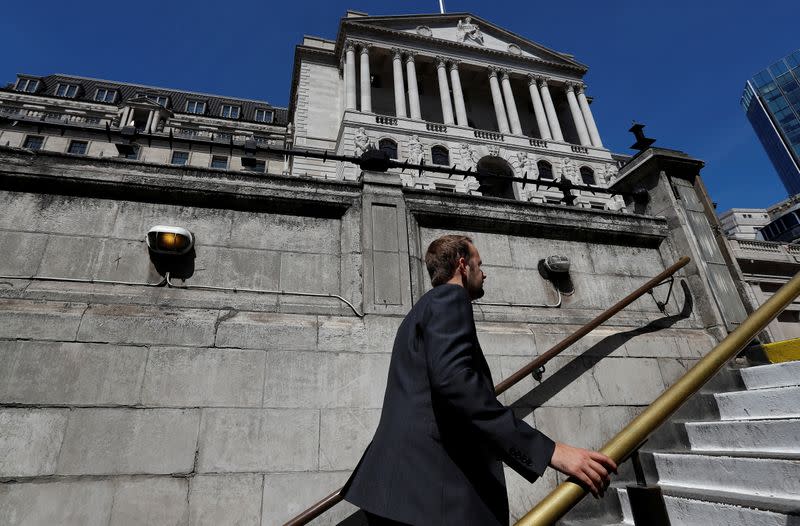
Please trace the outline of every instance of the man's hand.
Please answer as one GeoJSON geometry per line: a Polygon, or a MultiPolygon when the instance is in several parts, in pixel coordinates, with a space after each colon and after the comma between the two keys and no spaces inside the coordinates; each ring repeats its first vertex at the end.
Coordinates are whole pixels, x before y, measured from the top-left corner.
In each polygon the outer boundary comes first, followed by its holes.
{"type": "Polygon", "coordinates": [[[610,481],[609,472],[617,473],[617,465],[612,459],[601,453],[574,447],[557,442],[549,464],[553,468],[567,475],[575,478],[586,486],[595,497],[602,496],[610,481]]]}

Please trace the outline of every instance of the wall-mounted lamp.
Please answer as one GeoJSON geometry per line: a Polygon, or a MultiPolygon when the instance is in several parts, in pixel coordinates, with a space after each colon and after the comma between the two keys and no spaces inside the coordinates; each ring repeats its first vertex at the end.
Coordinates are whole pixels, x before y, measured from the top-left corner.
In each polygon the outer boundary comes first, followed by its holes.
{"type": "Polygon", "coordinates": [[[147,234],[146,239],[147,245],[150,250],[155,253],[161,254],[184,255],[192,249],[194,242],[192,234],[184,228],[172,226],[158,225],[151,228],[147,234]]]}
{"type": "Polygon", "coordinates": [[[539,261],[538,267],[541,276],[552,283],[562,295],[570,295],[574,293],[574,286],[569,274],[570,266],[570,261],[566,256],[560,255],[553,255],[539,261]]]}

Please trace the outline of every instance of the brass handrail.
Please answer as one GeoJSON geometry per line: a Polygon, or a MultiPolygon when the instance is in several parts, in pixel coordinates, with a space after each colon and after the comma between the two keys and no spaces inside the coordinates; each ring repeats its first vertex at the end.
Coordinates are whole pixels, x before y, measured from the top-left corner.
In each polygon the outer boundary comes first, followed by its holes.
{"type": "MultiPolygon", "coordinates": [[[[692,395],[697,391],[723,367],[729,360],[735,356],[800,294],[800,271],[703,358],[672,386],[659,396],[650,406],[603,446],[600,451],[618,462],[630,455],[653,432],[692,395]]],[[[585,496],[586,492],[581,486],[571,481],[566,481],[560,485],[517,522],[516,526],[543,526],[555,523],[585,496]]]]}
{"type": "MultiPolygon", "coordinates": [[[[541,367],[554,357],[643,295],[649,292],[655,287],[690,262],[690,257],[684,256],[670,266],[624,298],[570,335],[547,351],[495,386],[495,393],[499,395],[541,367]]],[[[343,500],[340,492],[344,488],[340,488],[316,503],[308,509],[286,522],[283,526],[301,526],[306,524],[343,500]]]]}

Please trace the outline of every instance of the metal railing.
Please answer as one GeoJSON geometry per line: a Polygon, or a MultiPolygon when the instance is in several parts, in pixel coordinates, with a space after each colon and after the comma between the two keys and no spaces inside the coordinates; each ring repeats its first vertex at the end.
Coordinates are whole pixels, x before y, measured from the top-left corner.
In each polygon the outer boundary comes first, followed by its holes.
{"type": "MultiPolygon", "coordinates": [[[[529,375],[542,371],[545,364],[554,357],[626,307],[641,296],[650,292],[690,262],[690,257],[683,256],[676,262],[614,305],[580,328],[575,332],[495,386],[495,394],[499,395],[529,375]]],[[[303,526],[343,500],[340,488],[316,503],[284,524],[284,526],[303,526]]]]}
{"type": "MultiPolygon", "coordinates": [[[[603,446],[600,451],[619,463],[630,455],[685,402],[721,369],[731,359],[735,356],[800,294],[800,273],[798,273],[703,358],[672,386],[659,396],[650,406],[603,446]]],[[[560,485],[516,523],[517,526],[541,526],[554,524],[586,495],[586,489],[570,480],[560,485]]]]}

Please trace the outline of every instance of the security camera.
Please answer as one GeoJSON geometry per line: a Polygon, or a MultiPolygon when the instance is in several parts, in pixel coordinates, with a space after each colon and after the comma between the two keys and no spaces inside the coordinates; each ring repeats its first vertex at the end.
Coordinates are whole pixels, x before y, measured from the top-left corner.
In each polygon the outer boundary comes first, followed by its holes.
{"type": "Polygon", "coordinates": [[[146,239],[148,248],[154,253],[163,254],[182,255],[190,251],[193,245],[193,236],[189,231],[183,228],[172,226],[158,225],[151,228],[147,234],[146,239]]]}

